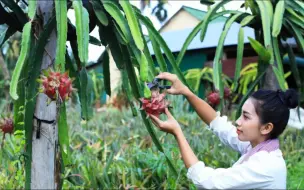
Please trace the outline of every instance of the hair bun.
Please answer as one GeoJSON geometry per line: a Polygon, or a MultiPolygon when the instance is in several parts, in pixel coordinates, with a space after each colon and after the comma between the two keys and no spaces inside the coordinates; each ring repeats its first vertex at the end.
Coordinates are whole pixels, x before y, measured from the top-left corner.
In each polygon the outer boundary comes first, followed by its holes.
{"type": "Polygon", "coordinates": [[[289,89],[285,92],[284,93],[284,99],[285,104],[287,107],[293,109],[291,108],[296,108],[298,105],[298,99],[299,99],[297,91],[293,89],[289,89]]]}

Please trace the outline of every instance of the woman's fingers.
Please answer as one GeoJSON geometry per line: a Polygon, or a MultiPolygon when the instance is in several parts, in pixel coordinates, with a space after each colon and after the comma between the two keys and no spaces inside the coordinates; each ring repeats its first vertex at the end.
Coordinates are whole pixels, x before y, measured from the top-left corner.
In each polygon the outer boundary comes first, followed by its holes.
{"type": "Polygon", "coordinates": [[[169,80],[169,81],[173,82],[174,80],[174,75],[170,73],[166,72],[162,72],[164,73],[160,73],[157,77],[156,75],[156,78],[169,80]]]}
{"type": "Polygon", "coordinates": [[[149,116],[154,124],[158,127],[160,127],[162,121],[160,120],[155,116],[151,114],[150,116],[149,114],[149,116]]]}
{"type": "Polygon", "coordinates": [[[174,118],[170,112],[168,108],[165,108],[165,113],[167,116],[167,117],[171,119],[174,118]]]}

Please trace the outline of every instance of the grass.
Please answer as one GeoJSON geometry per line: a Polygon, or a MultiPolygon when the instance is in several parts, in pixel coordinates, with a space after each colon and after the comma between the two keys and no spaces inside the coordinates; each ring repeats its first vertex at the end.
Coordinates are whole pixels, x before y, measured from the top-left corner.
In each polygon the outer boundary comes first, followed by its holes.
{"type": "MultiPolygon", "coordinates": [[[[115,108],[108,107],[100,112],[95,112],[94,117],[87,123],[80,122],[79,107],[71,105],[69,105],[68,118],[72,164],[71,166],[65,168],[63,188],[71,188],[84,189],[91,188],[114,189],[134,189],[138,188],[157,189],[196,189],[194,185],[186,178],[186,170],[180,156],[177,144],[173,137],[156,129],[156,133],[165,148],[167,155],[170,155],[179,173],[178,177],[173,176],[168,167],[164,156],[157,150],[147,132],[140,117],[133,117],[131,111],[125,108],[121,111],[115,108]]],[[[205,162],[207,166],[216,167],[230,167],[233,163],[237,161],[239,155],[234,151],[221,144],[217,137],[210,131],[205,126],[195,113],[191,112],[188,104],[180,97],[171,98],[173,109],[173,113],[181,124],[185,134],[192,148],[199,158],[205,162]]],[[[23,158],[21,155],[24,146],[23,133],[16,136],[7,137],[5,145],[0,154],[0,188],[23,188],[24,182],[23,158]]],[[[288,128],[280,138],[282,151],[286,160],[288,175],[287,185],[288,189],[304,189],[304,162],[303,158],[304,154],[304,131],[297,130],[288,128]]]]}

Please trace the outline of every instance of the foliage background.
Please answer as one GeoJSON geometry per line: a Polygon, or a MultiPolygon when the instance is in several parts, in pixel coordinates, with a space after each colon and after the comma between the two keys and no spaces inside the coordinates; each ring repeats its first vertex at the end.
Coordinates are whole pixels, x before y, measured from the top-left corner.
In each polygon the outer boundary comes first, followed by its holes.
{"type": "MultiPolygon", "coordinates": [[[[80,189],[95,188],[133,189],[137,187],[142,188],[165,189],[195,189],[195,187],[186,177],[186,170],[180,156],[177,144],[173,137],[157,130],[157,136],[171,156],[173,161],[179,172],[178,180],[171,174],[166,162],[165,157],[159,152],[153,144],[143,125],[141,117],[133,117],[131,111],[125,107],[120,110],[110,105],[96,111],[92,119],[87,123],[80,122],[79,107],[69,102],[68,111],[68,123],[70,127],[70,138],[71,142],[70,146],[73,163],[65,168],[63,188],[76,188],[80,189]]],[[[213,133],[207,129],[196,113],[189,111],[190,107],[186,100],[180,96],[170,96],[169,98],[173,106],[173,113],[180,123],[191,146],[199,158],[205,162],[207,166],[216,168],[221,167],[226,168],[231,166],[238,158],[238,153],[223,145],[213,133]]],[[[24,142],[24,137],[22,132],[16,132],[15,136],[7,136],[4,147],[0,153],[0,187],[6,189],[22,188],[24,185],[24,167],[22,153],[24,142]]],[[[287,185],[288,189],[304,189],[304,148],[304,131],[288,128],[280,138],[282,151],[286,160],[288,175],[287,185]]]]}

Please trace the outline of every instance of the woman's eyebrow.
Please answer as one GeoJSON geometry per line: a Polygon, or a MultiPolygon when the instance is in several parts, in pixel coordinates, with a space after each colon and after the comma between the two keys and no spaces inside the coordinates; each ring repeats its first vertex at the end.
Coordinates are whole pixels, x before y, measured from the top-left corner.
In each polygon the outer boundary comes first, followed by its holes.
{"type": "Polygon", "coordinates": [[[243,109],[243,114],[252,115],[250,113],[244,110],[243,109]]]}

